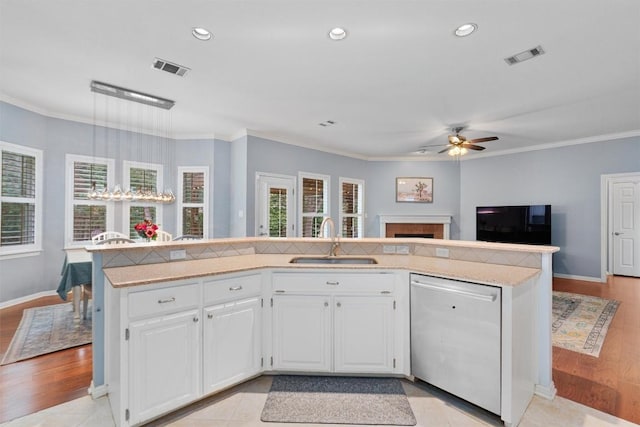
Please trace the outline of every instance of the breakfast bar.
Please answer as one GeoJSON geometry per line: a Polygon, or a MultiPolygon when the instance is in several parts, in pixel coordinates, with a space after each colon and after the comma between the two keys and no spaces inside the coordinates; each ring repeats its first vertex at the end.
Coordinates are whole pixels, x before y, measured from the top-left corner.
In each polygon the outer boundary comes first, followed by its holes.
{"type": "MultiPolygon", "coordinates": [[[[433,277],[432,283],[457,283],[496,289],[499,295],[501,353],[497,357],[499,373],[497,407],[486,408],[499,415],[507,426],[517,425],[534,393],[552,399],[556,393],[551,377],[551,256],[558,248],[430,239],[342,239],[338,257],[327,256],[333,245],[330,239],[305,239],[243,238],[91,248],[94,265],[94,395],[108,394],[117,424],[129,426],[143,423],[216,392],[262,374],[277,374],[282,372],[372,374],[413,378],[410,344],[411,317],[410,276],[433,277]],[[325,337],[324,331],[314,330],[313,316],[337,316],[356,301],[364,319],[388,319],[354,342],[333,339],[333,334],[342,334],[339,328],[325,337]],[[230,315],[246,316],[244,335],[254,339],[240,342],[214,326],[219,309],[230,315]],[[221,342],[239,354],[251,355],[242,366],[225,369],[225,361],[210,350],[221,342]],[[175,386],[154,388],[153,371],[166,369],[170,363],[175,386]],[[378,348],[380,353],[353,360],[348,346],[378,348]],[[287,342],[287,336],[309,336],[308,343],[287,342]],[[159,346],[166,349],[163,359],[153,358],[159,346]],[[157,395],[169,389],[178,394],[157,395]],[[149,353],[145,346],[154,345],[154,352],[149,353]],[[305,317],[296,317],[304,306],[305,317]],[[385,254],[393,245],[395,254],[385,254]],[[153,345],[154,337],[163,337],[153,345]],[[214,373],[210,366],[220,367],[214,373]]],[[[336,328],[352,327],[335,319],[336,328]]]]}

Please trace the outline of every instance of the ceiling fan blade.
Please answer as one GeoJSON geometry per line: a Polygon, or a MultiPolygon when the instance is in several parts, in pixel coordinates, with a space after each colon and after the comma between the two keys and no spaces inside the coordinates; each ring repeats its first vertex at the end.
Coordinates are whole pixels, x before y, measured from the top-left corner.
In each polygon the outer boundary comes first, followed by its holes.
{"type": "Polygon", "coordinates": [[[442,150],[437,153],[439,154],[449,151],[451,147],[447,147],[442,150]]]}
{"type": "Polygon", "coordinates": [[[462,144],[462,147],[465,148],[473,150],[480,151],[484,150],[487,147],[472,145],[474,144],[466,143],[462,144]]]}
{"type": "Polygon", "coordinates": [[[495,136],[491,137],[489,137],[479,138],[466,141],[469,143],[479,143],[491,141],[498,140],[499,138],[495,136]]]}

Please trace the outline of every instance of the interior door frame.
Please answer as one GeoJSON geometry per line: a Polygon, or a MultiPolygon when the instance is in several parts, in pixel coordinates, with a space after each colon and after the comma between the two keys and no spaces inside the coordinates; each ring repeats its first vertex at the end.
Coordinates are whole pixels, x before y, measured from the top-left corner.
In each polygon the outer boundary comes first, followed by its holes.
{"type": "Polygon", "coordinates": [[[613,225],[613,219],[611,214],[612,196],[612,191],[613,183],[619,182],[636,181],[640,181],[640,170],[639,172],[612,174],[601,175],[601,281],[606,283],[608,275],[613,275],[613,240],[611,232],[613,225]]]}
{"type": "MultiPolygon", "coordinates": [[[[291,206],[291,214],[292,218],[287,219],[290,225],[297,225],[297,210],[296,199],[297,177],[293,175],[289,175],[261,172],[255,172],[255,197],[254,201],[255,209],[255,214],[254,235],[258,236],[259,234],[261,202],[260,198],[261,196],[260,180],[263,178],[272,178],[292,181],[292,197],[290,198],[291,206]]],[[[297,236],[297,230],[291,230],[292,235],[287,237],[293,237],[297,236]]]]}

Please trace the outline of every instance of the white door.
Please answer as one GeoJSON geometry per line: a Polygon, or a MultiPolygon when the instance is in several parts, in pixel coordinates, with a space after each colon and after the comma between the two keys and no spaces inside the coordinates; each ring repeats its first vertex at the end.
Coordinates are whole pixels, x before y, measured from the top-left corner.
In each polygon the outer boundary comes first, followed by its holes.
{"type": "Polygon", "coordinates": [[[260,298],[251,298],[235,302],[210,307],[204,309],[203,358],[204,390],[205,394],[218,390],[224,387],[241,381],[254,375],[261,370],[261,319],[260,298]]]}
{"type": "Polygon", "coordinates": [[[393,328],[394,302],[392,297],[370,296],[343,296],[334,298],[334,320],[335,372],[370,373],[393,373],[393,328]]]}
{"type": "Polygon", "coordinates": [[[331,298],[327,296],[285,296],[275,295],[273,301],[273,370],[316,371],[329,372],[331,368],[332,347],[331,342],[332,334],[331,327],[332,321],[331,298]]]}
{"type": "Polygon", "coordinates": [[[290,237],[295,236],[295,199],[294,195],[295,181],[295,177],[280,175],[272,175],[257,173],[256,176],[256,236],[283,237],[290,237]]]}
{"type": "Polygon", "coordinates": [[[129,353],[129,376],[130,424],[136,424],[172,410],[196,399],[200,396],[200,323],[197,309],[191,311],[140,321],[131,323],[130,328],[129,353]]]}
{"type": "Polygon", "coordinates": [[[640,182],[614,182],[612,185],[612,204],[611,209],[612,217],[613,272],[614,274],[621,275],[640,277],[640,182]]]}

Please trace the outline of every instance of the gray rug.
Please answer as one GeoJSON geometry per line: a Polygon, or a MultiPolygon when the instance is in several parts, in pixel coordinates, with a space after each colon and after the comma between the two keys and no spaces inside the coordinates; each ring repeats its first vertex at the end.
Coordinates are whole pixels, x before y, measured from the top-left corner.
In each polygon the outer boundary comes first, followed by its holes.
{"type": "Polygon", "coordinates": [[[344,377],[300,376],[275,376],[260,419],[266,422],[297,423],[384,425],[416,425],[416,421],[400,381],[394,378],[366,378],[344,377]]]}
{"type": "Polygon", "coordinates": [[[25,309],[20,324],[0,365],[8,364],[64,349],[87,344],[92,342],[92,324],[89,310],[86,320],[74,318],[72,303],[66,303],[40,307],[25,309]]]}

